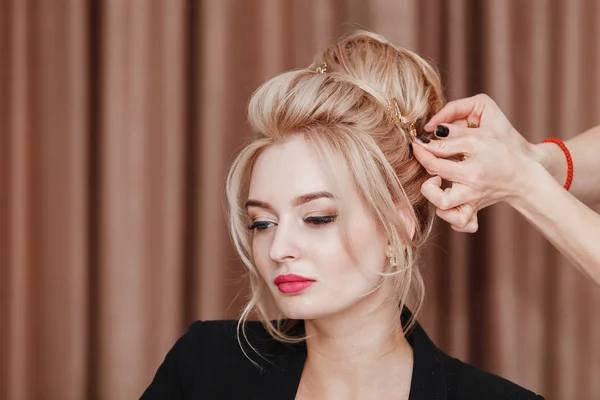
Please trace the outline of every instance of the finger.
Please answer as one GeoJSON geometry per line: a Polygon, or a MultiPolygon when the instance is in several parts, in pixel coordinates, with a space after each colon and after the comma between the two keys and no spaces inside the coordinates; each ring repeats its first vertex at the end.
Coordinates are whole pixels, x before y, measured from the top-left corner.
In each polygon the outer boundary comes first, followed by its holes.
{"type": "Polygon", "coordinates": [[[460,123],[449,123],[441,124],[436,126],[434,132],[436,137],[445,139],[452,138],[460,137],[465,135],[468,133],[467,128],[469,128],[467,120],[462,119],[457,121],[460,123]]]}
{"type": "Polygon", "coordinates": [[[459,163],[439,158],[430,152],[420,144],[413,145],[413,153],[416,159],[423,165],[430,175],[438,175],[447,180],[452,181],[463,181],[465,176],[464,166],[459,163]]]}
{"type": "Polygon", "coordinates": [[[422,188],[425,186],[432,186],[440,190],[440,191],[444,191],[441,188],[443,182],[441,177],[436,175],[431,177],[422,184],[422,188]]]}
{"type": "MultiPolygon", "coordinates": [[[[477,210],[468,204],[463,207],[457,208],[450,210],[442,210],[436,207],[436,214],[451,224],[452,229],[459,232],[472,233],[477,231],[478,225],[477,210]],[[468,220],[466,224],[463,221],[468,220]]],[[[439,176],[434,176],[426,181],[421,187],[431,186],[433,190],[437,190],[443,193],[452,189],[441,190],[442,180],[439,176]]],[[[428,195],[424,193],[425,197],[429,199],[428,195]]]]}
{"type": "Polygon", "coordinates": [[[484,102],[487,96],[476,95],[471,97],[461,99],[449,102],[438,113],[437,112],[423,128],[430,133],[438,124],[447,123],[460,119],[464,119],[471,124],[475,123],[479,126],[479,120],[484,106],[484,102]]]}
{"type": "Polygon", "coordinates": [[[474,195],[472,189],[462,184],[454,183],[452,187],[445,190],[441,189],[437,182],[431,182],[430,178],[429,180],[425,181],[421,187],[422,194],[433,204],[440,210],[450,210],[467,203],[473,203],[477,200],[474,195]]]}
{"type": "Polygon", "coordinates": [[[442,184],[442,177],[435,175],[437,176],[433,176],[424,182],[421,186],[421,192],[427,200],[428,200],[438,208],[439,208],[437,204],[432,199],[436,200],[438,198],[443,195],[444,189],[441,188],[442,184]]]}
{"type": "Polygon", "coordinates": [[[473,216],[476,215],[477,210],[469,204],[464,204],[460,206],[449,210],[444,210],[436,209],[436,214],[442,219],[446,221],[450,224],[457,229],[465,230],[466,229],[472,229],[477,226],[477,220],[473,221],[473,216]]]}
{"type": "Polygon", "coordinates": [[[464,227],[460,227],[453,225],[451,225],[452,229],[458,232],[469,233],[475,233],[478,229],[478,220],[477,213],[475,213],[471,218],[468,224],[464,227]]]}
{"type": "MultiPolygon", "coordinates": [[[[459,155],[470,155],[474,153],[475,149],[475,138],[463,136],[461,137],[429,141],[427,144],[418,140],[418,144],[434,155],[439,158],[448,158],[459,155]]],[[[462,130],[467,128],[458,128],[462,130]]],[[[412,146],[416,148],[420,146],[412,146]]]]}
{"type": "Polygon", "coordinates": [[[466,128],[469,127],[469,122],[466,120],[468,119],[456,119],[458,120],[450,121],[451,124],[458,126],[462,128],[466,128]]]}

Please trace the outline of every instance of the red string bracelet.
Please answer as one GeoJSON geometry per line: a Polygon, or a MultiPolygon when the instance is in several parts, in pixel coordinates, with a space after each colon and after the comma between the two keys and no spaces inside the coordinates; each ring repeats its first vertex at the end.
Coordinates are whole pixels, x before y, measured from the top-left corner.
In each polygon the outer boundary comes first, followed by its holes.
{"type": "Polygon", "coordinates": [[[554,143],[559,146],[565,155],[567,162],[568,167],[567,174],[566,182],[563,187],[568,191],[572,183],[573,175],[573,163],[571,155],[568,149],[562,140],[557,138],[547,138],[543,140],[543,143],[554,143]]]}

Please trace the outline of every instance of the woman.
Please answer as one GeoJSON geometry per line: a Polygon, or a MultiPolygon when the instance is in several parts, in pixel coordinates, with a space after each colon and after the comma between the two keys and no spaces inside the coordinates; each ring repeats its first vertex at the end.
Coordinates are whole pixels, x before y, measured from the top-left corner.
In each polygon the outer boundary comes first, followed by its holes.
{"type": "Polygon", "coordinates": [[[437,214],[451,224],[457,231],[474,232],[477,228],[477,211],[499,201],[505,201],[528,219],[574,266],[600,286],[600,216],[583,203],[593,204],[600,202],[600,177],[597,173],[600,163],[597,151],[600,141],[600,127],[594,128],[571,140],[561,149],[562,142],[533,145],[526,141],[512,126],[492,99],[485,95],[476,96],[448,103],[426,126],[424,130],[437,131],[436,135],[446,139],[442,141],[421,140],[415,148],[415,156],[434,176],[423,185],[422,192],[437,208],[437,214]],[[454,182],[451,189],[441,190],[441,178],[454,182]],[[569,165],[575,165],[574,176],[568,177],[569,165]],[[457,162],[444,159],[458,157],[463,161],[457,162]],[[561,186],[566,180],[568,191],[561,186]]]}
{"type": "Polygon", "coordinates": [[[423,299],[423,281],[417,265],[418,253],[430,231],[435,210],[419,190],[429,176],[411,153],[411,142],[426,123],[442,106],[441,86],[437,72],[415,53],[394,47],[378,35],[359,31],[326,49],[310,68],[288,72],[269,80],[256,91],[249,104],[249,122],[259,136],[240,152],[226,179],[231,234],[236,248],[248,270],[252,295],[239,321],[195,322],[168,354],[142,399],[168,398],[263,399],[541,399],[533,393],[503,379],[449,357],[438,350],[415,320],[423,299]],[[267,309],[273,301],[279,313],[277,321],[270,321],[267,309]],[[250,313],[258,315],[262,322],[247,322],[250,313]],[[404,307],[411,297],[413,314],[404,307]]]}

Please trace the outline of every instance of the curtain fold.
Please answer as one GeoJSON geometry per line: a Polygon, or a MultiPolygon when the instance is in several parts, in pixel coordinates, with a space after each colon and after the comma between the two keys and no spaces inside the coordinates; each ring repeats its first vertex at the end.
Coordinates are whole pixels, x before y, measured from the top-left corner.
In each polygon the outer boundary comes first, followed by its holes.
{"type": "MultiPolygon", "coordinates": [[[[480,2],[475,0],[340,0],[308,1],[248,0],[86,0],[4,0],[0,2],[0,399],[107,399],[136,398],[149,383],[164,355],[194,319],[236,318],[248,295],[244,271],[231,246],[224,211],[224,181],[227,168],[237,150],[250,139],[245,113],[248,98],[263,81],[285,70],[309,65],[317,51],[346,32],[361,27],[380,33],[395,43],[415,50],[439,68],[449,100],[484,92],[494,98],[520,132],[533,143],[552,136],[566,139],[600,122],[600,5],[594,0],[480,2]]],[[[426,306],[420,320],[442,350],[554,399],[600,399],[600,291],[575,270],[517,212],[502,204],[480,212],[480,230],[476,235],[458,234],[441,222],[422,256],[428,290],[426,306]]]]}

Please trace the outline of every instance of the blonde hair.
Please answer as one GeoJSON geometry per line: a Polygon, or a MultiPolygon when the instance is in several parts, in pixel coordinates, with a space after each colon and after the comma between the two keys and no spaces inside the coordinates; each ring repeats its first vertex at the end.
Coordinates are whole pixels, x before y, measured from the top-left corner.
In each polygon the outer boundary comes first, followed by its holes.
{"type": "Polygon", "coordinates": [[[359,31],[341,39],[324,50],[308,68],[286,72],[267,81],[253,94],[248,107],[249,123],[258,136],[240,152],[233,162],[227,177],[226,192],[229,209],[229,223],[234,245],[248,271],[251,295],[238,323],[238,342],[240,329],[247,341],[244,325],[252,311],[256,312],[272,338],[288,343],[299,342],[306,339],[286,335],[297,321],[277,319],[275,323],[269,319],[266,300],[272,295],[253,262],[251,243],[252,238],[245,208],[252,168],[259,155],[269,146],[297,134],[303,135],[307,143],[315,147],[323,162],[333,164],[338,160],[343,162],[376,221],[387,233],[394,253],[403,255],[395,267],[390,264],[383,278],[392,280],[396,303],[402,310],[410,294],[414,297],[413,316],[405,331],[411,326],[421,307],[424,297],[423,278],[416,264],[418,251],[429,235],[435,213],[433,208],[420,192],[420,187],[429,176],[409,150],[409,128],[396,125],[388,109],[392,98],[396,101],[402,116],[413,123],[418,135],[426,135],[421,127],[444,105],[439,75],[433,67],[412,51],[396,47],[380,36],[366,31],[359,31]],[[398,210],[400,209],[415,223],[413,237],[398,210]]]}

